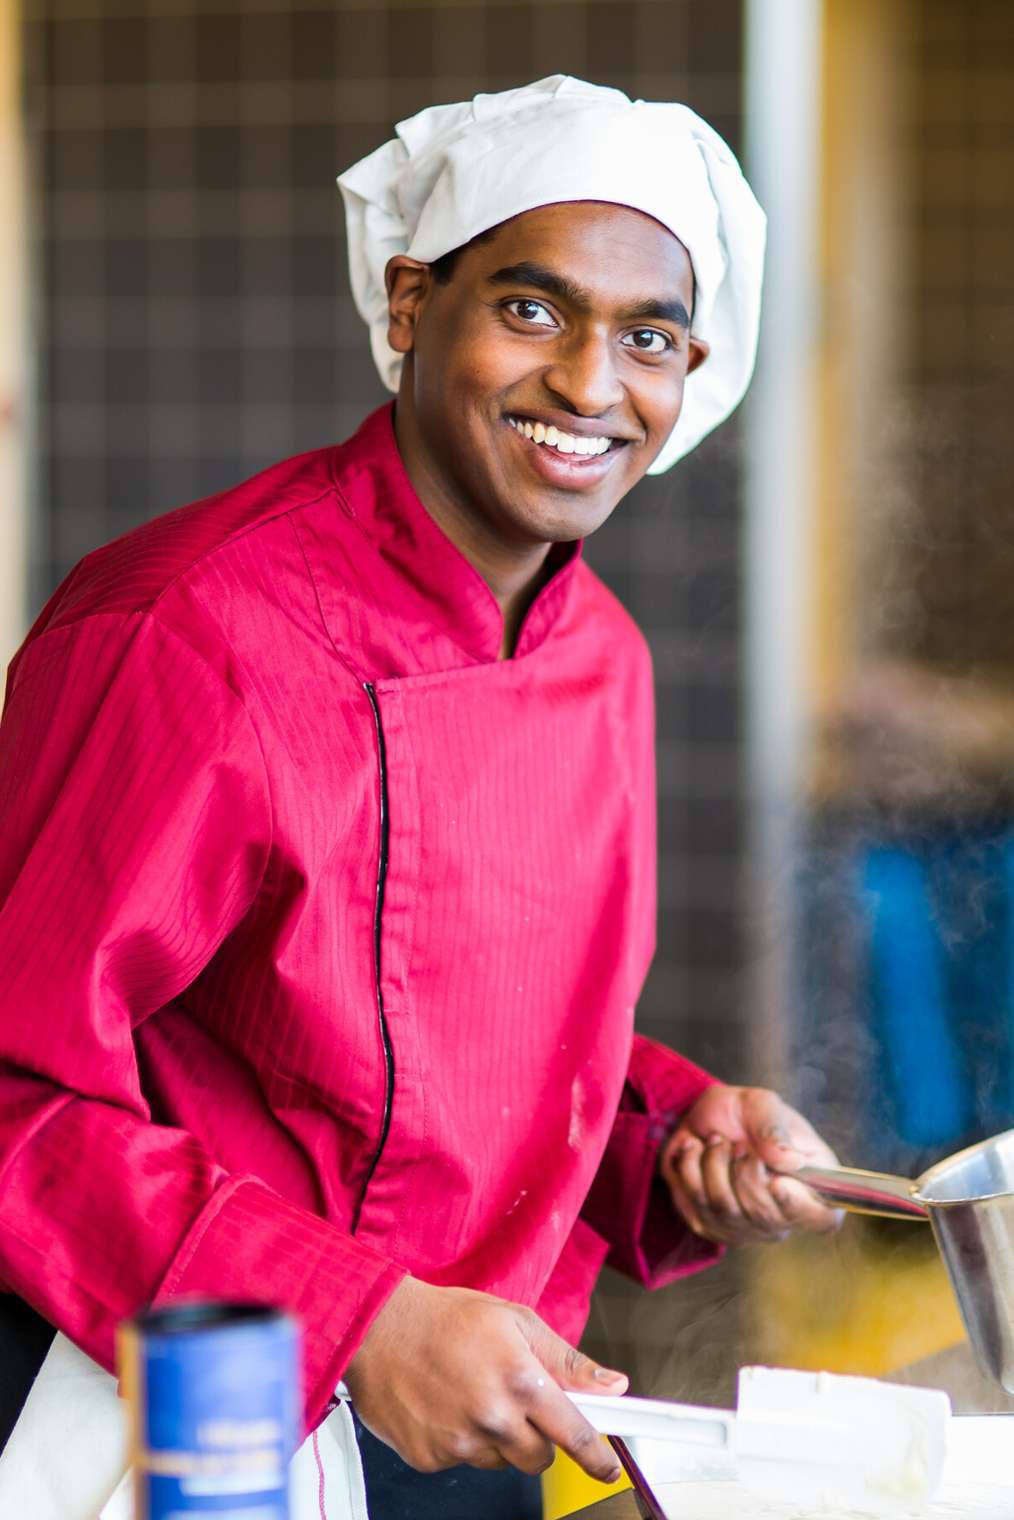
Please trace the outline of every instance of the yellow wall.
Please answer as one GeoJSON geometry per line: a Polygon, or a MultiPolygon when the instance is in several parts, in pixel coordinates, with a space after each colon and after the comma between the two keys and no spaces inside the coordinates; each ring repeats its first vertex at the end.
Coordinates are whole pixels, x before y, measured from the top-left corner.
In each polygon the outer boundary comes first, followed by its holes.
{"type": "Polygon", "coordinates": [[[544,1520],[556,1520],[586,1506],[591,1505],[613,1493],[621,1492],[631,1486],[625,1475],[616,1485],[603,1485],[590,1478],[570,1459],[559,1451],[552,1466],[542,1477],[544,1520]]]}
{"type": "Polygon", "coordinates": [[[758,1252],[752,1301],[755,1314],[750,1357],[761,1363],[870,1376],[891,1374],[962,1340],[963,1332],[956,1301],[928,1229],[900,1222],[890,1234],[880,1230],[872,1237],[857,1220],[849,1219],[834,1244],[824,1239],[800,1240],[774,1250],[758,1252]]]}
{"type": "MultiPolygon", "coordinates": [[[[865,509],[882,493],[890,443],[888,424],[903,340],[900,291],[907,276],[900,181],[904,168],[905,97],[903,55],[913,0],[823,0],[819,182],[819,255],[820,325],[818,351],[817,442],[812,497],[812,561],[809,567],[809,701],[818,734],[821,718],[834,709],[861,655],[863,561],[877,549],[868,536],[879,514],[865,509]]],[[[811,772],[817,796],[835,792],[835,779],[818,745],[811,772]]]]}

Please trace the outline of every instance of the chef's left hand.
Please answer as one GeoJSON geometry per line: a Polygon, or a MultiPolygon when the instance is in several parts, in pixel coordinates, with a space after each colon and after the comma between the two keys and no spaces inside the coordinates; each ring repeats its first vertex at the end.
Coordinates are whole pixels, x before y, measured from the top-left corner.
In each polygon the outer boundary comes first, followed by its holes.
{"type": "Polygon", "coordinates": [[[803,1117],[770,1090],[716,1084],[706,1090],[686,1114],[660,1153],[659,1170],[670,1190],[675,1207],[697,1234],[713,1242],[742,1245],[779,1240],[796,1231],[826,1233],[838,1229],[843,1213],[824,1204],[812,1190],[782,1173],[791,1173],[805,1164],[837,1166],[836,1156],[803,1117]]]}

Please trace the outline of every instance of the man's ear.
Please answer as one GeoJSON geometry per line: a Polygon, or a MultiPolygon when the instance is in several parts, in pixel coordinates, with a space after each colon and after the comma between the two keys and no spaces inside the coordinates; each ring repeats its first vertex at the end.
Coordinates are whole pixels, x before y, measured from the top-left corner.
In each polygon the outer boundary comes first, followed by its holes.
{"type": "Polygon", "coordinates": [[[414,346],[414,333],[424,300],[432,285],[430,266],[405,255],[395,255],[387,263],[385,273],[389,315],[388,341],[392,349],[401,354],[409,354],[414,346]]]}
{"type": "Polygon", "coordinates": [[[710,344],[706,341],[692,336],[688,343],[688,359],[687,374],[691,373],[706,360],[710,352],[710,344]]]}

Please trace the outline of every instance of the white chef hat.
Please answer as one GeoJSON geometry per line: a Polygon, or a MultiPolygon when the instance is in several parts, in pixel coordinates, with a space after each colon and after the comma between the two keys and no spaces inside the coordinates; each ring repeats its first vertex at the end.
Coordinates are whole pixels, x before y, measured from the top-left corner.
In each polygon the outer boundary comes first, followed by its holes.
{"type": "Polygon", "coordinates": [[[476,96],[472,101],[429,108],[398,124],[396,137],[337,177],[346,207],[351,283],[356,306],[370,328],[372,352],[383,382],[396,391],[402,358],[387,343],[388,312],[384,276],[387,260],[401,252],[428,264],[511,217],[543,205],[582,199],[615,203],[645,212],[673,232],[688,250],[696,279],[692,334],[711,344],[709,360],[688,378],[681,416],[649,472],[662,473],[729,415],[742,398],[753,370],[759,322],[765,219],[730,149],[712,128],[684,104],[631,101],[623,92],[557,74],[519,89],[476,96]]]}

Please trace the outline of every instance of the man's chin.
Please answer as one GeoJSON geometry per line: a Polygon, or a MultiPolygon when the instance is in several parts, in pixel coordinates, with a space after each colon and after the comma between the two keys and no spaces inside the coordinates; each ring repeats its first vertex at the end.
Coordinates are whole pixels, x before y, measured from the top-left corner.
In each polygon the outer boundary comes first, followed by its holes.
{"type": "Polygon", "coordinates": [[[596,531],[608,518],[619,502],[610,495],[605,501],[586,497],[577,502],[572,494],[559,491],[548,491],[536,495],[528,494],[522,504],[515,498],[508,510],[508,514],[515,524],[523,528],[527,536],[546,544],[569,543],[585,538],[596,531]]]}

